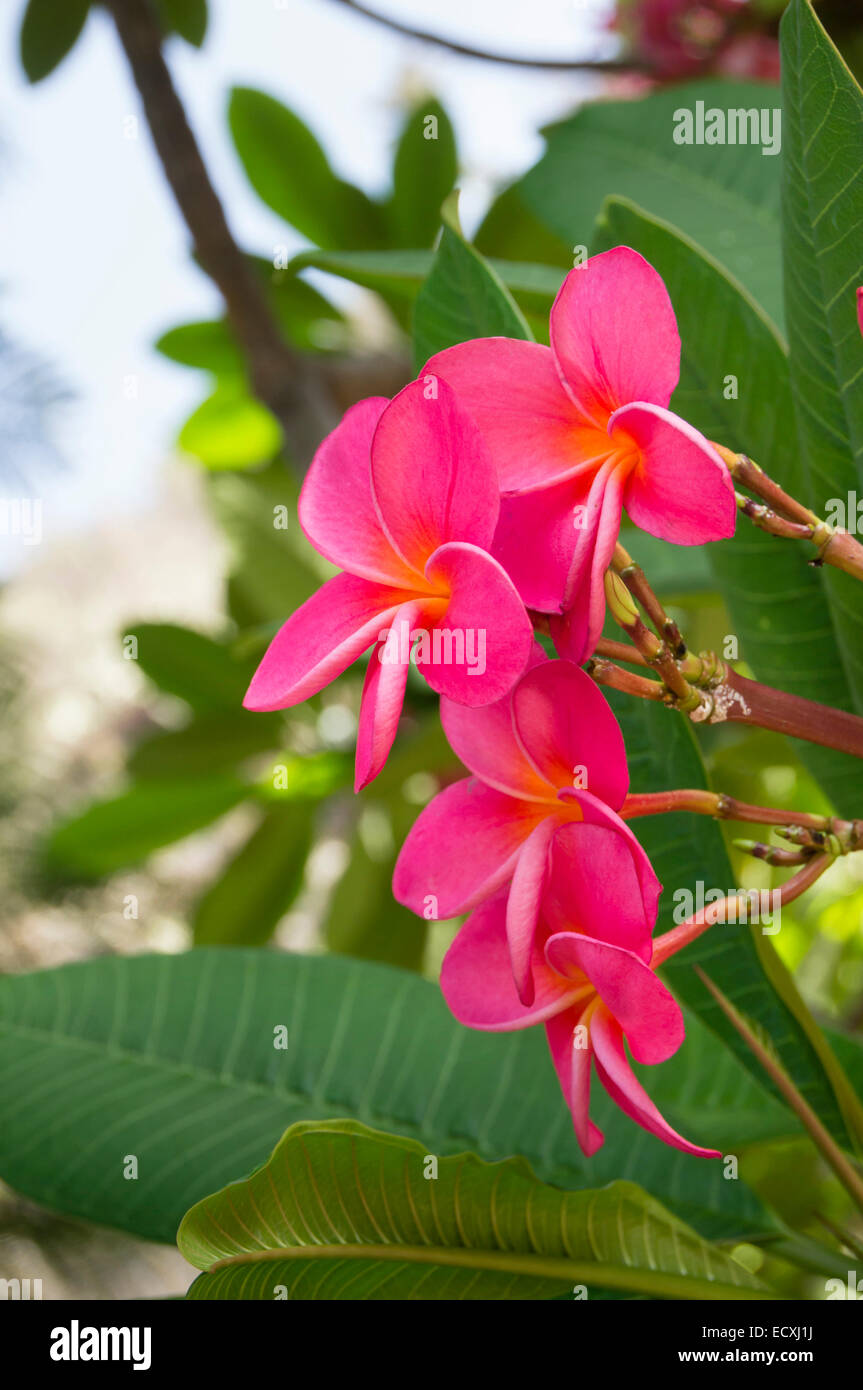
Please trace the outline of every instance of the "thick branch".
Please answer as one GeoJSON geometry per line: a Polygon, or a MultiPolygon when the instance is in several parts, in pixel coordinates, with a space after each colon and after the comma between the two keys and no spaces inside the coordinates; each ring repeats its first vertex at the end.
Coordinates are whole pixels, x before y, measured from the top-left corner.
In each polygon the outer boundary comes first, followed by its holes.
{"type": "Polygon", "coordinates": [[[150,0],[102,0],[113,19],[136,84],[159,159],[192,238],[198,260],[223,295],[228,317],[247,361],[250,384],[256,396],[277,416],[291,450],[304,457],[335,421],[324,392],[308,365],[285,344],[253,271],[232,236],[220,201],[212,183],[162,53],[162,33],[150,0]]]}
{"type": "Polygon", "coordinates": [[[505,65],[552,71],[582,71],[607,73],[651,71],[649,65],[633,56],[626,60],[610,60],[552,59],[495,53],[411,26],[392,17],[370,9],[356,0],[335,0],[350,10],[394,32],[444,49],[458,55],[505,65]]]}

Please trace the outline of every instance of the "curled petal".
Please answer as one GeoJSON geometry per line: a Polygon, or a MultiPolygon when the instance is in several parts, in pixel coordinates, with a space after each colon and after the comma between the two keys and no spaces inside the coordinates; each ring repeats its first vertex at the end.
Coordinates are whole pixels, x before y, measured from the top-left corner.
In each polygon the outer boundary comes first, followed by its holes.
{"type": "Polygon", "coordinates": [[[385,397],[374,397],[359,402],[348,410],[339,424],[323,441],[316,452],[300,493],[298,515],[302,529],[315,548],[330,561],[353,574],[378,582],[411,587],[416,578],[392,548],[381,526],[371,491],[370,460],[372,439],[379,420],[388,403],[385,397]]]}
{"type": "Polygon", "coordinates": [[[436,898],[437,916],[447,918],[468,910],[493,893],[512,876],[519,850],[547,809],[537,803],[520,802],[487,787],[472,777],[456,782],[440,793],[422,810],[404,842],[394,870],[393,891],[397,900],[418,914],[423,914],[429,896],[436,898]]]}
{"type": "Polygon", "coordinates": [[[618,1106],[640,1126],[673,1147],[698,1157],[714,1158],[722,1156],[719,1152],[698,1146],[685,1139],[670,1126],[634,1075],[627,1059],[620,1027],[604,1010],[598,1009],[591,1021],[591,1037],[598,1077],[608,1093],[618,1106]]]}
{"type": "Polygon", "coordinates": [[[444,614],[435,623],[430,642],[431,654],[428,659],[417,651],[417,666],[433,690],[467,706],[485,706],[505,696],[528,664],[533,644],[533,629],[523,603],[502,567],[487,552],[467,543],[455,542],[443,545],[430,557],[425,574],[437,591],[448,589],[450,598],[444,614]]]}
{"type": "Polygon", "coordinates": [[[565,1009],[579,996],[579,988],[571,987],[548,966],[541,951],[535,950],[532,966],[535,989],[533,1002],[527,1007],[520,1001],[514,983],[506,937],[505,918],[505,893],[500,893],[476,909],[461,929],[447,952],[441,971],[441,989],[454,1016],[466,1026],[489,1031],[505,1031],[527,1027],[546,1020],[565,1009]]]}
{"type": "Polygon", "coordinates": [[[568,577],[565,595],[565,611],[562,617],[552,616],[550,622],[551,635],[558,653],[579,665],[591,654],[602,631],[605,615],[604,578],[618,539],[627,467],[625,461],[613,456],[599,471],[591,486],[583,524],[568,577]]]}
{"type": "Polygon", "coordinates": [[[648,1064],[660,1063],[672,1056],[682,1044],[685,1034],[682,1011],[674,998],[649,966],[631,952],[609,943],[571,932],[549,936],[545,949],[548,963],[562,975],[578,980],[586,975],[613,1017],[621,1027],[636,1061],[648,1064]]]}
{"type": "Polygon", "coordinates": [[[499,513],[499,489],[495,467],[480,431],[445,380],[436,383],[436,393],[428,395],[422,380],[407,385],[382,413],[371,447],[371,486],[378,514],[394,549],[413,570],[421,575],[431,554],[445,542],[462,541],[486,548],[491,542],[499,513]]]}
{"type": "Polygon", "coordinates": [[[569,476],[582,462],[581,454],[574,444],[580,420],[559,379],[550,348],[538,344],[498,337],[471,341],[447,349],[431,358],[421,374],[422,381],[432,374],[451,384],[483,432],[497,467],[500,489],[505,493],[533,490],[569,476]]]}
{"type": "Polygon", "coordinates": [[[629,247],[619,247],[594,257],[568,274],[552,307],[550,328],[552,348],[562,380],[583,419],[604,428],[610,414],[618,407],[634,400],[652,401],[666,408],[679,379],[680,340],[673,308],[662,278],[644,258],[629,247]]]}
{"type": "Polygon", "coordinates": [[[385,763],[394,741],[402,709],[409,667],[411,632],[422,619],[424,609],[421,601],[404,604],[398,611],[386,637],[379,642],[369,661],[361,700],[356,752],[354,791],[358,792],[377,776],[385,763]]]}
{"type": "Polygon", "coordinates": [[[349,574],[339,574],[330,579],[291,616],[272,640],[251,682],[243,702],[246,708],[255,711],[270,711],[296,705],[319,691],[332,681],[377,640],[382,630],[387,629],[402,603],[417,596],[409,591],[386,587],[349,574]]]}
{"type": "Polygon", "coordinates": [[[541,777],[557,788],[579,786],[589,790],[615,809],[619,809],[628,791],[629,779],[623,736],[612,710],[596,685],[584,671],[568,660],[545,662],[522,677],[513,694],[513,714],[517,733],[525,752],[541,777]]]}
{"type": "Polygon", "coordinates": [[[547,1038],[553,1061],[565,1099],[570,1110],[578,1143],[587,1157],[593,1155],[604,1143],[604,1133],[589,1119],[589,1111],[592,1050],[583,1033],[577,1030],[582,1019],[581,1008],[577,1005],[550,1018],[545,1024],[547,1038]]]}
{"type": "Polygon", "coordinates": [[[655,924],[661,886],[647,855],[628,824],[588,791],[561,792],[561,800],[576,801],[582,821],[570,820],[554,839],[552,872],[545,908],[545,916],[554,930],[568,930],[576,927],[590,936],[625,947],[649,963],[652,953],[651,935],[655,924]]]}
{"type": "Polygon", "coordinates": [[[736,506],[731,475],[716,450],[696,429],[669,411],[637,401],[618,410],[608,425],[613,441],[629,436],[639,448],[640,461],[628,476],[623,502],[632,521],[650,534],[678,544],[694,545],[729,537],[735,532],[736,506]]]}
{"type": "Polygon", "coordinates": [[[506,928],[512,968],[517,991],[522,1002],[527,1005],[533,1001],[534,987],[531,977],[531,964],[540,912],[540,905],[548,874],[550,847],[562,819],[549,816],[537,824],[519,852],[507,902],[506,917],[506,928]]]}

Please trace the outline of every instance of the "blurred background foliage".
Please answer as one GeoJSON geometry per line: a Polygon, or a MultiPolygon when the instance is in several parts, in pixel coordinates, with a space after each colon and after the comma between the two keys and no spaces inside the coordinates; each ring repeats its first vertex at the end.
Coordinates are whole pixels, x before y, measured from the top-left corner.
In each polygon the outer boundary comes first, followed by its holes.
{"type": "MultiPolygon", "coordinates": [[[[420,921],[393,902],[390,883],[396,854],[419,808],[463,771],[444,742],[432,693],[412,671],[399,739],[383,773],[358,798],[352,792],[353,754],[364,661],[296,710],[253,716],[240,707],[247,683],[277,626],[333,571],[308,545],[296,521],[296,500],[306,462],[286,450],[279,420],[255,395],[244,354],[226,316],[174,325],[154,345],[163,358],[198,376],[201,400],[178,431],[177,447],[196,479],[223,570],[217,615],[205,630],[130,610],[112,637],[113,661],[138,674],[128,706],[108,714],[108,746],[63,752],[61,777],[28,693],[31,659],[19,625],[0,629],[0,843],[4,848],[2,961],[10,969],[104,951],[177,950],[193,944],[299,948],[387,962],[434,977],[457,923],[420,921]],[[57,945],[70,920],[80,927],[57,945]]],[[[603,102],[584,105],[545,131],[546,151],[533,168],[497,193],[466,242],[453,198],[462,169],[453,120],[428,90],[404,104],[394,148],[378,152],[387,190],[374,197],[337,173],[337,155],[280,96],[239,85],[230,92],[226,117],[237,160],[254,192],[285,225],[285,245],[246,256],[283,339],[324,381],[338,412],[366,394],[392,394],[435,347],[461,339],[479,300],[516,324],[546,342],[549,307],[576,250],[616,234],[608,197],[623,198],[714,260],[781,325],[783,312],[779,259],[779,160],[727,159],[695,193],[684,149],[674,170],[646,169],[643,153],[685,98],[665,81],[696,80],[699,95],[722,106],[764,102],[764,89],[723,84],[775,78],[777,3],[746,5],[746,25],[729,37],[722,5],[680,6],[686,24],[671,35],[648,29],[649,5],[621,5],[620,30],[653,63],[651,76],[612,80],[603,102]],[[344,282],[364,292],[346,307],[344,282]]],[[[863,1037],[863,868],[851,857],[784,914],[773,944],[819,1020],[863,1037]]],[[[701,728],[699,738],[713,787],[748,802],[827,813],[835,806],[813,759],[776,734],[729,725],[701,728]]],[[[723,650],[729,638],[739,639],[738,670],[758,668],[754,628],[745,634],[717,563],[703,550],[681,551],[634,532],[624,538],[695,649],[723,650]]],[[[824,1234],[816,1214],[847,1222],[844,1199],[803,1142],[792,1133],[749,1144],[744,1159],[748,1184],[798,1229],[824,1234]]],[[[53,72],[86,27],[87,0],[29,0],[20,33],[21,62],[33,83],[53,72]]],[[[51,376],[0,341],[0,430],[39,445],[41,412],[61,393],[51,376]],[[8,426],[7,381],[19,412],[8,426]]],[[[158,0],[163,29],[199,49],[207,37],[205,0],[158,0]]],[[[736,883],[745,888],[773,887],[783,876],[733,847],[739,827],[722,826],[736,883]]],[[[860,17],[827,2],[820,8],[853,65],[863,49],[860,17]]],[[[808,1290],[811,1276],[752,1248],[752,1261],[792,1295],[808,1290]]],[[[698,424],[699,398],[685,359],[678,407],[698,424]]]]}

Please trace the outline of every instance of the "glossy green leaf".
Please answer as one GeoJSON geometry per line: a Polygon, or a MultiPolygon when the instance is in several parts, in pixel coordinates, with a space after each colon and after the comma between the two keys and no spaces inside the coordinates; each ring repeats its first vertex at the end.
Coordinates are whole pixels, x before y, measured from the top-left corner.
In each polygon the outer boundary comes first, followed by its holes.
{"type": "Polygon", "coordinates": [[[282,437],[280,427],[274,416],[250,394],[242,381],[222,380],[212,394],[193,412],[180,431],[178,442],[182,449],[198,458],[208,469],[243,469],[269,462],[279,451],[282,437]]]}
{"type": "Polygon", "coordinates": [[[26,75],[31,83],[40,81],[54,70],[75,44],[85,24],[90,8],[90,0],[28,0],[20,32],[20,59],[26,75]]]}
{"type": "Polygon", "coordinates": [[[499,276],[463,237],[458,222],[455,196],[444,209],[444,224],[440,243],[429,275],[418,295],[414,313],[414,357],[418,370],[434,354],[447,347],[474,337],[503,336],[524,339],[531,338],[530,330],[521,312],[499,276]]]}
{"type": "Polygon", "coordinates": [[[400,135],[395,153],[392,194],[385,208],[394,244],[403,247],[425,247],[431,245],[439,230],[441,207],[454,186],[457,174],[456,139],[449,117],[438,101],[427,98],[418,103],[408,116],[400,135]]]}
{"type": "MultiPolygon", "coordinates": [[[[592,1111],[607,1144],[590,1160],[579,1152],[540,1028],[503,1036],[471,1032],[454,1022],[436,986],[413,973],[343,957],[285,955],[261,950],[202,948],[180,956],[104,957],[54,970],[0,979],[0,1176],[12,1188],[46,1206],[154,1239],[173,1242],[178,1223],[191,1204],[263,1163],[286,1127],[298,1121],[348,1118],[418,1140],[433,1155],[472,1150],[489,1160],[524,1154],[540,1178],[566,1189],[595,1188],[617,1178],[634,1180],[708,1237],[755,1236],[773,1224],[742,1181],[724,1181],[723,1165],[678,1153],[636,1127],[595,1087],[592,1111]],[[126,1181],[122,1167],[127,1153],[138,1157],[138,1180],[126,1181]]],[[[731,1056],[709,1041],[664,1065],[679,1069],[676,1093],[706,1098],[694,1139],[707,1142],[718,1115],[738,1143],[788,1131],[787,1112],[751,1081],[731,1056]]]]}
{"type": "MultiPolygon", "coordinates": [[[[863,344],[857,322],[856,289],[863,279],[863,94],[806,0],[792,0],[781,24],[785,134],[783,165],[783,246],[792,389],[805,500],[822,517],[834,498],[846,506],[849,492],[863,495],[863,344]]],[[[863,713],[863,606],[857,581],[833,568],[826,568],[824,580],[834,624],[841,641],[842,660],[858,711],[863,713]]]]}
{"type": "MultiPolygon", "coordinates": [[[[785,345],[750,295],[719,263],[675,229],[624,200],[611,199],[605,206],[599,229],[599,248],[625,243],[640,251],[662,275],[674,305],[682,340],[681,380],[671,406],[709,438],[753,457],[771,476],[790,487],[788,426],[793,406],[785,345]]],[[[812,547],[770,536],[740,516],[734,539],[695,549],[702,563],[711,566],[731,614],[741,653],[759,680],[797,695],[837,707],[852,708],[820,572],[811,566],[812,547]]],[[[843,814],[853,815],[860,775],[860,763],[849,756],[796,741],[798,753],[843,814]]],[[[628,547],[636,552],[648,575],[651,538],[634,532],[628,547]]],[[[689,548],[667,548],[680,557],[681,569],[689,563],[689,548]]]]}
{"type": "Polygon", "coordinates": [[[520,1158],[490,1165],[470,1153],[439,1159],[432,1174],[429,1155],[417,1140],[380,1133],[349,1120],[291,1126],[265,1165],[250,1177],[198,1203],[184,1218],[177,1237],[181,1254],[205,1273],[188,1292],[191,1299],[273,1299],[280,1284],[290,1300],[544,1300],[570,1292],[577,1283],[657,1296],[693,1298],[755,1298],[764,1286],[732,1258],[707,1243],[633,1183],[615,1182],[600,1191],[563,1192],[540,1182],[520,1158]]]}
{"type": "Polygon", "coordinates": [[[207,0],[156,0],[156,5],[164,32],[177,34],[190,44],[198,48],[202,45],[206,34],[208,17],[207,8],[207,0]]]}
{"type": "MultiPolygon", "coordinates": [[[[729,999],[770,1037],[773,1048],[801,1092],[839,1143],[851,1147],[851,1137],[820,1049],[824,1047],[819,1031],[789,979],[783,981],[784,998],[769,983],[759,952],[775,954],[769,942],[773,921],[751,926],[742,922],[716,925],[666,964],[663,972],[678,999],[687,1004],[727,1044],[760,1085],[768,1085],[761,1068],[692,969],[698,964],[729,999]]],[[[639,818],[631,823],[663,886],[656,935],[675,925],[698,906],[698,894],[718,889],[727,894],[737,889],[717,821],[685,812],[639,818]]],[[[694,788],[707,786],[703,764],[687,720],[660,705],[607,691],[625,737],[632,793],[652,792],[679,787],[694,788]]]]}
{"type": "Polygon", "coordinates": [[[232,90],[229,108],[229,123],[234,144],[252,186],[267,205],[305,237],[319,246],[374,246],[383,243],[383,212],[359,189],[336,176],[316,138],[296,114],[273,97],[250,88],[237,87],[232,90]]]}
{"type": "Polygon", "coordinates": [[[474,245],[487,258],[503,257],[515,262],[539,260],[551,266],[560,267],[565,271],[572,267],[573,251],[570,243],[554,235],[547,226],[526,205],[517,187],[509,187],[500,192],[489,207],[474,237],[474,245]]]}
{"type": "Polygon", "coordinates": [[[50,836],[44,852],[45,869],[53,876],[86,879],[95,879],[143,861],[153,852],[211,824],[248,795],[248,786],[232,775],[203,777],[195,781],[167,779],[136,784],[120,796],[93,804],[79,815],[60,824],[50,836]]]}
{"type": "Polygon", "coordinates": [[[267,941],[299,892],[312,839],[313,803],[299,801],[277,805],[268,810],[254,832],[228,864],[221,876],[209,887],[198,904],[193,921],[195,945],[260,945],[267,941]]]}
{"type": "Polygon", "coordinates": [[[123,635],[124,644],[130,636],[136,639],[135,658],[139,667],[159,688],[184,700],[196,711],[204,713],[238,712],[255,666],[250,661],[234,659],[230,646],[191,629],[172,623],[137,622],[130,625],[123,635]]]}
{"type": "Polygon", "coordinates": [[[778,252],[780,157],[763,155],[758,144],[675,144],[675,111],[694,110],[699,100],[708,108],[769,110],[780,106],[779,90],[773,85],[712,80],[662,88],[639,100],[601,101],[583,106],[576,115],[546,130],[548,149],[537,165],[515,186],[518,195],[533,213],[569,246],[589,246],[594,222],[607,195],[622,195],[678,227],[725,265],[778,323],[782,322],[781,266],[778,252]]]}

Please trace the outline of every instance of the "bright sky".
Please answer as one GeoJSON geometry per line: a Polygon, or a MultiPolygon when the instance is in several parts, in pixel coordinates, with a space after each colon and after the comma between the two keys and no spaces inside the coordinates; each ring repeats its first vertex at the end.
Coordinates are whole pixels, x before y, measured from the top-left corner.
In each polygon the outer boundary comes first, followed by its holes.
{"type": "MultiPolygon", "coordinates": [[[[18,341],[51,358],[78,396],[59,424],[57,440],[67,461],[66,473],[31,479],[32,492],[43,497],[45,538],[104,519],[129,517],[152,499],[178,427],[202,395],[203,378],[161,360],[150,345],[168,326],[219,312],[218,294],[188,260],[188,238],[157,164],[143,122],[137,139],[127,138],[128,118],[140,110],[109,20],[96,6],[75,49],[57,72],[34,88],[25,83],[17,62],[17,36],[25,3],[15,0],[0,12],[0,148],[0,326],[18,341]]],[[[374,192],[385,184],[399,112],[399,93],[420,80],[442,98],[454,120],[465,170],[462,210],[468,227],[478,218],[491,186],[525,169],[542,152],[537,127],[565,113],[595,82],[582,76],[552,74],[472,61],[395,35],[327,0],[210,0],[210,31],[200,53],[176,39],[168,47],[169,63],[236,235],[247,248],[265,253],[293,238],[251,191],[231,146],[225,116],[228,89],[235,83],[260,87],[292,105],[316,131],[338,171],[374,192]]],[[[612,7],[608,0],[374,0],[378,8],[420,26],[494,50],[556,57],[596,53],[595,36],[612,7]]],[[[12,571],[35,552],[14,537],[0,536],[0,574],[12,571]]]]}

